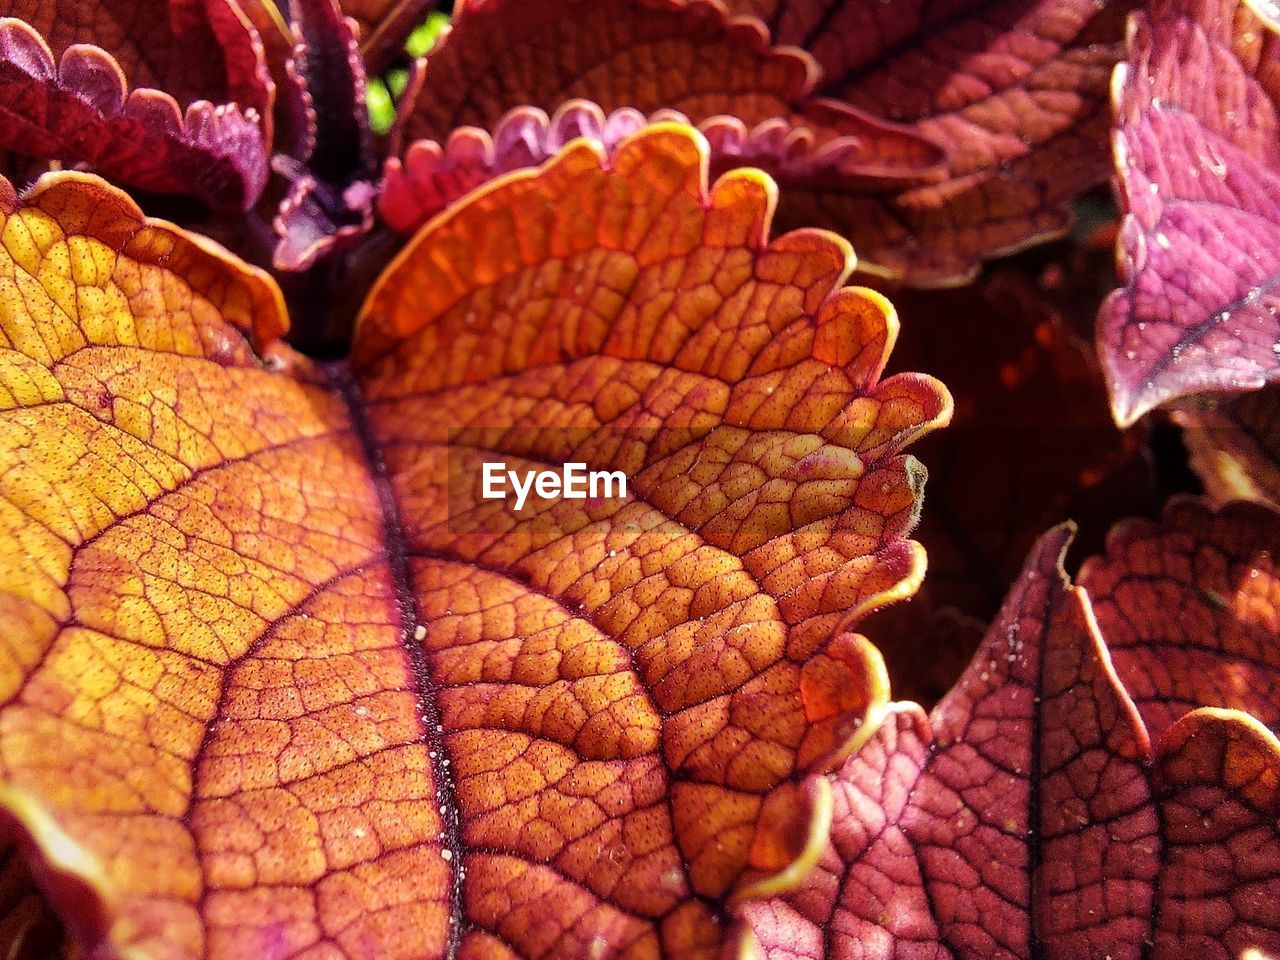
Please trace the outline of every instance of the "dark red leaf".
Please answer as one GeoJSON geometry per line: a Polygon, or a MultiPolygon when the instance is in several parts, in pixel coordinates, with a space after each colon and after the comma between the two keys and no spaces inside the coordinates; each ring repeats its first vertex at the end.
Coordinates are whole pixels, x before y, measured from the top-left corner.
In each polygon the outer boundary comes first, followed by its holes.
{"type": "MultiPolygon", "coordinates": [[[[598,104],[574,98],[561,104],[550,117],[538,107],[518,107],[504,116],[492,132],[468,125],[454,129],[443,144],[430,139],[416,140],[405,150],[403,159],[393,156],[386,161],[378,209],[391,227],[408,233],[477,186],[498,175],[542,162],[575,137],[587,137],[610,151],[627,136],[646,124],[666,122],[689,123],[689,118],[675,109],[661,109],[648,115],[628,106],[606,113],[598,104]]],[[[714,115],[698,125],[711,146],[711,168],[716,174],[743,165],[765,170],[788,182],[822,175],[822,171],[855,155],[856,149],[848,138],[840,138],[815,151],[813,132],[779,117],[751,128],[734,116],[714,115]]],[[[893,176],[887,169],[875,179],[880,183],[893,176]]],[[[849,180],[857,179],[850,167],[849,180]]]]}
{"type": "Polygon", "coordinates": [[[7,960],[60,960],[68,955],[63,930],[33,881],[25,859],[15,846],[0,847],[0,955],[7,960]]]}
{"type": "Polygon", "coordinates": [[[304,83],[311,105],[311,140],[299,163],[281,159],[277,165],[292,183],[273,223],[279,241],[273,255],[273,266],[282,271],[303,271],[319,259],[350,247],[368,232],[372,225],[374,196],[373,149],[365,98],[366,77],[351,22],[344,18],[336,0],[294,0],[296,15],[293,27],[299,38],[291,69],[304,83]]]}
{"type": "Polygon", "coordinates": [[[771,47],[765,29],[751,18],[729,19],[718,0],[549,0],[534,5],[507,0],[479,0],[460,6],[451,29],[437,44],[410,85],[393,140],[393,154],[421,139],[444,145],[455,130],[469,125],[468,140],[497,139],[499,157],[512,136],[534,141],[547,130],[548,121],[527,107],[553,114],[578,97],[598,104],[605,115],[625,108],[649,115],[669,110],[699,126],[718,149],[716,170],[746,162],[769,171],[781,184],[830,182],[870,190],[893,189],[937,176],[944,155],[934,143],[916,133],[840,103],[811,96],[819,70],[804,51],[771,47]],[[515,119],[502,120],[509,110],[518,108],[515,119]]]}
{"type": "Polygon", "coordinates": [[[1216,512],[1195,499],[1171,502],[1160,524],[1136,520],[1119,525],[1108,536],[1106,554],[1089,559],[1081,570],[1080,581],[1093,599],[1096,616],[1118,672],[1156,738],[1185,712],[1200,706],[1234,708],[1250,713],[1275,730],[1280,724],[1280,514],[1259,505],[1236,503],[1216,512]]]}
{"type": "Polygon", "coordinates": [[[42,36],[57,58],[74,45],[90,43],[105,50],[119,66],[131,90],[143,87],[163,90],[185,108],[200,100],[236,104],[243,110],[254,110],[268,124],[273,100],[272,82],[265,66],[262,42],[237,0],[0,0],[0,16],[10,16],[26,21],[42,36]]]}
{"type": "MultiPolygon", "coordinates": [[[[455,29],[429,57],[401,128],[403,142],[430,139],[445,168],[476,165],[474,149],[451,163],[446,138],[462,124],[489,131],[500,160],[512,120],[503,114],[526,104],[553,113],[574,96],[596,101],[608,112],[632,106],[647,114],[672,107],[704,126],[711,116],[725,113],[741,122],[728,144],[755,143],[747,159],[731,148],[715,160],[720,168],[741,161],[766,167],[783,185],[779,215],[788,225],[828,225],[851,237],[867,269],[926,285],[971,276],[983,259],[1059,232],[1069,223],[1066,201],[1107,174],[1105,97],[1107,77],[1118,56],[1125,3],[1012,1],[956,9],[862,0],[842,4],[796,3],[769,6],[716,0],[619,0],[587,5],[568,0],[519,5],[508,0],[481,0],[463,5],[455,29]]],[[[437,173],[442,163],[424,155],[405,167],[437,173]]],[[[468,130],[469,147],[485,136],[468,130]]]]}
{"type": "Polygon", "coordinates": [[[1110,73],[1120,54],[1124,15],[1134,4],[1125,0],[998,0],[994,2],[935,4],[912,0],[727,0],[731,11],[757,14],[772,28],[773,43],[799,46],[812,53],[824,72],[814,91],[889,120],[908,124],[948,150],[947,179],[887,196],[866,196],[837,187],[784,196],[779,216],[787,223],[814,223],[847,232],[864,260],[915,283],[930,284],[972,276],[982,260],[1063,232],[1070,223],[1069,200],[1109,174],[1106,98],[1110,73]]]}
{"type": "Polygon", "coordinates": [[[256,32],[262,45],[266,68],[276,90],[274,114],[272,153],[298,158],[307,156],[314,145],[315,121],[311,98],[294,59],[298,38],[294,28],[274,0],[235,0],[256,32]]]}
{"type": "Polygon", "coordinates": [[[266,148],[258,108],[193,100],[184,109],[171,94],[147,87],[130,88],[117,61],[105,49],[78,43],[55,54],[32,26],[21,20],[0,16],[0,146],[26,155],[88,165],[104,175],[149,191],[191,194],[214,208],[240,210],[250,207],[264,188],[267,174],[266,148]]]}
{"type": "Polygon", "coordinates": [[[1138,712],[1117,678],[1084,589],[1069,585],[1059,564],[1070,534],[1060,527],[1041,540],[965,675],[928,721],[914,704],[899,705],[869,745],[846,764],[837,781],[832,841],[814,873],[792,894],[742,908],[768,960],[833,960],[844,957],[955,960],[1031,957],[1232,960],[1248,948],[1280,949],[1280,916],[1273,908],[1280,894],[1280,742],[1253,718],[1235,711],[1200,709],[1174,724],[1155,751],[1138,712]]]}
{"type": "Polygon", "coordinates": [[[1160,877],[1159,921],[1153,955],[1163,960],[1264,960],[1280,950],[1280,804],[1280,740],[1255,721],[1239,712],[1205,708],[1186,715],[1168,730],[1157,754],[1157,768],[1164,847],[1160,877]]]}
{"type": "Polygon", "coordinates": [[[1280,281],[1280,123],[1276,111],[1277,41],[1240,0],[1161,0],[1136,17],[1126,65],[1117,76],[1115,150],[1126,215],[1120,239],[1124,287],[1113,294],[1099,314],[1098,336],[1117,420],[1124,425],[1171,398],[1208,391],[1258,387],[1280,375],[1280,324],[1276,288],[1280,281]]]}

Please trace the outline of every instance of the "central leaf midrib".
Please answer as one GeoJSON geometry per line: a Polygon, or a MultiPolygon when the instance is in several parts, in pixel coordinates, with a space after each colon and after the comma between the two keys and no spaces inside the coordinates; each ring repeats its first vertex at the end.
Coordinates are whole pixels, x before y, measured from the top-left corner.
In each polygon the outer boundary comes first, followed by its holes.
{"type": "Polygon", "coordinates": [[[359,444],[367,465],[370,481],[377,498],[381,539],[400,621],[401,643],[409,660],[417,702],[417,721],[420,725],[437,794],[445,848],[451,852],[449,868],[451,878],[449,921],[444,956],[452,960],[459,954],[463,929],[462,847],[456,786],[448,770],[438,689],[432,678],[423,642],[415,638],[416,628],[422,621],[410,570],[408,545],[404,537],[400,508],[391,485],[386,461],[371,424],[361,390],[345,361],[337,361],[323,367],[332,390],[346,403],[351,433],[359,444]]]}

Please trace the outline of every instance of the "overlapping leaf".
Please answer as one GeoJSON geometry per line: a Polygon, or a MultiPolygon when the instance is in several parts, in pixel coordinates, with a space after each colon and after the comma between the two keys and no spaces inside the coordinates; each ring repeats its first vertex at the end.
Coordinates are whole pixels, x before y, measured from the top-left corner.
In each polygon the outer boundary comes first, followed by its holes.
{"type": "MultiPolygon", "coordinates": [[[[562,0],[534,5],[498,0],[476,0],[457,9],[452,28],[431,53],[406,96],[395,140],[402,148],[422,139],[444,145],[452,132],[469,125],[468,139],[513,138],[537,139],[529,106],[553,114],[567,102],[579,98],[598,104],[604,113],[631,109],[646,115],[673,110],[703,128],[714,143],[752,144],[747,162],[764,168],[785,183],[830,175],[852,186],[890,188],[934,176],[943,155],[936,145],[911,131],[835,102],[812,98],[818,67],[802,51],[770,47],[765,29],[749,19],[729,18],[717,0],[608,0],[602,3],[562,0]],[[524,108],[502,131],[500,121],[513,108],[524,108]]],[[[716,156],[717,167],[734,163],[730,155],[716,156]]]]}
{"type": "Polygon", "coordinates": [[[118,181],[147,190],[190,194],[218,209],[246,209],[256,200],[266,182],[274,88],[266,70],[261,40],[239,8],[229,0],[184,0],[175,4],[142,3],[131,0],[62,0],[41,4],[7,2],[0,5],[0,147],[26,155],[90,167],[118,181]]]}
{"type": "MultiPolygon", "coordinates": [[[[572,98],[561,104],[550,116],[538,107],[516,108],[503,117],[492,134],[478,127],[464,126],[454,129],[442,144],[430,139],[415,140],[402,156],[388,158],[378,203],[381,214],[394,229],[409,233],[478,186],[498,175],[541,163],[575,138],[586,137],[610,151],[629,135],[650,122],[688,122],[688,118],[674,109],[661,109],[647,117],[636,108],[624,107],[605,113],[596,103],[572,98]]],[[[824,151],[813,152],[809,136],[797,136],[787,121],[765,122],[749,130],[737,117],[713,116],[699,126],[712,145],[713,171],[745,165],[796,175],[826,161],[817,159],[824,151]]]]}
{"type": "Polygon", "coordinates": [[[828,225],[849,233],[857,249],[887,271],[929,285],[974,274],[981,260],[1064,231],[1069,222],[1068,201],[1108,174],[1106,100],[1110,72],[1119,57],[1124,15],[1132,2],[1009,0],[978,4],[881,3],[876,0],[726,0],[730,11],[755,14],[770,26],[774,43],[800,46],[812,54],[824,72],[815,92],[893,121],[908,124],[948,150],[947,179],[884,198],[861,196],[836,188],[795,195],[780,211],[783,221],[828,225]]]}
{"type": "Polygon", "coordinates": [[[1070,536],[1061,528],[1042,539],[964,678],[928,719],[912,704],[897,706],[869,746],[846,764],[837,781],[834,832],[817,870],[791,895],[743,907],[766,958],[1024,958],[1036,956],[1199,957],[1228,960],[1251,948],[1272,952],[1280,947],[1280,921],[1273,908],[1280,894],[1280,742],[1254,719],[1235,711],[1200,708],[1168,728],[1154,751],[1143,723],[1113,669],[1083,589],[1067,584],[1058,561],[1070,536]]]}
{"type": "Polygon", "coordinates": [[[912,591],[922,571],[921,551],[905,539],[918,509],[921,471],[899,448],[949,415],[946,391],[924,376],[878,378],[897,329],[889,305],[868,290],[837,289],[851,266],[849,248],[833,236],[804,231],[767,241],[772,184],[745,170],[705,186],[706,145],[687,129],[665,125],[620,144],[610,161],[581,141],[538,172],[512,174],[418,236],[371,295],[352,362],[318,370],[272,342],[283,326],[278,292],[264,276],[138,212],[99,180],[67,173],[47,179],[23,202],[5,199],[3,287],[22,310],[3,317],[3,360],[0,719],[4,818],[41,887],[83,948],[112,944],[140,957],[431,956],[715,956],[726,938],[725,899],[786,887],[825,837],[825,769],[872,733],[883,707],[883,671],[871,646],[847,630],[865,610],[912,591]],[[627,471],[628,497],[540,502],[531,512],[478,496],[484,457],[528,466],[574,459],[627,471]]]}
{"type": "Polygon", "coordinates": [[[372,225],[374,185],[372,145],[365,99],[365,71],[350,22],[343,18],[334,0],[300,0],[294,27],[301,39],[290,69],[305,80],[308,98],[315,106],[310,110],[309,139],[301,164],[278,163],[292,184],[273,221],[278,240],[272,258],[274,268],[284,271],[303,271],[325,255],[337,254],[366,234],[372,225]]]}
{"type": "Polygon", "coordinates": [[[26,21],[41,35],[57,57],[76,44],[92,44],[108,52],[133,87],[162,89],[184,106],[203,99],[236,104],[268,116],[272,94],[259,43],[240,4],[219,0],[170,0],[163,4],[140,3],[135,0],[6,0],[0,7],[0,14],[26,21]]]}
{"type": "Polygon", "coordinates": [[[770,47],[766,30],[749,20],[729,18],[716,0],[607,0],[597,3],[568,0],[532,5],[500,0],[476,0],[459,6],[448,34],[426,60],[397,131],[404,145],[420,139],[443,140],[464,124],[491,130],[511,107],[532,106],[552,111],[575,96],[598,103],[606,112],[628,107],[645,113],[665,109],[678,110],[696,124],[722,116],[736,119],[749,130],[766,123],[788,148],[779,172],[786,172],[795,161],[858,176],[885,177],[897,182],[928,176],[942,157],[934,145],[909,131],[837,103],[811,101],[818,68],[800,51],[770,47]]]}
{"type": "Polygon", "coordinates": [[[1166,400],[1200,392],[1258,387],[1280,375],[1280,322],[1276,320],[1280,240],[1280,128],[1276,108],[1277,41],[1242,2],[1231,0],[1166,0],[1137,16],[1129,45],[1128,63],[1117,76],[1115,152],[1127,214],[1121,236],[1122,278],[1126,284],[1106,302],[1098,320],[1098,342],[1107,370],[1116,419],[1125,425],[1166,400]]]}
{"type": "Polygon", "coordinates": [[[1065,202],[1107,174],[1105,95],[1108,73],[1118,57],[1124,3],[1036,3],[1019,0],[957,10],[872,2],[782,4],[761,12],[751,3],[613,1],[588,5],[568,0],[532,5],[489,0],[462,6],[455,30],[426,63],[419,99],[403,123],[404,141],[429,140],[415,166],[428,180],[442,166],[474,165],[485,152],[509,163],[517,118],[501,119],[506,111],[529,105],[552,113],[574,96],[594,100],[607,112],[629,107],[646,113],[671,107],[701,124],[722,113],[738,121],[717,164],[765,163],[784,185],[780,218],[789,225],[822,224],[850,235],[866,266],[925,285],[970,276],[982,259],[1063,230],[1068,221],[1065,202]],[[473,125],[453,163],[446,138],[461,125],[473,125]]]}
{"type": "Polygon", "coordinates": [[[1190,456],[1190,463],[1204,484],[1206,493],[1219,504],[1238,499],[1255,500],[1280,510],[1280,386],[1271,386],[1241,395],[1203,395],[1173,411],[1172,418],[1184,429],[1183,438],[1190,456]]]}
{"type": "Polygon", "coordinates": [[[380,73],[392,56],[400,51],[409,33],[421,23],[427,11],[434,6],[432,0],[342,0],[341,7],[343,13],[355,21],[360,32],[360,52],[371,73],[380,73]]]}
{"type": "Polygon", "coordinates": [[[1280,550],[1280,514],[1263,507],[1238,502],[1216,512],[1194,500],[1171,502],[1161,523],[1134,520],[1116,527],[1109,536],[1105,555],[1093,558],[1081,570],[1080,581],[1093,598],[1097,619],[1119,673],[1154,736],[1159,734],[1187,711],[1200,706],[1230,707],[1248,712],[1273,729],[1280,729],[1280,580],[1275,553],[1280,550]]]}

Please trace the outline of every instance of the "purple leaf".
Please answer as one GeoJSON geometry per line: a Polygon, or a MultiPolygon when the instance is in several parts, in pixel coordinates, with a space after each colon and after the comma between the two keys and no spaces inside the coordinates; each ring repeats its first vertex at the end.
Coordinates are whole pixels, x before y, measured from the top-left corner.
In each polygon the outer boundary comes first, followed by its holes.
{"type": "Polygon", "coordinates": [[[71,45],[58,59],[30,24],[11,18],[0,18],[0,146],[23,154],[86,165],[104,175],[144,190],[192,195],[215,209],[245,210],[255,202],[266,182],[268,164],[257,111],[196,100],[183,111],[170,94],[147,88],[129,90],[118,62],[103,49],[85,44],[71,45]]]}
{"type": "Polygon", "coordinates": [[[1280,297],[1280,140],[1275,99],[1276,41],[1239,0],[1163,0],[1136,17],[1129,43],[1129,62],[1117,72],[1115,154],[1127,213],[1121,232],[1121,273],[1126,285],[1105,302],[1098,321],[1098,337],[1117,421],[1126,425],[1167,400],[1200,392],[1257,388],[1280,376],[1280,297]]]}

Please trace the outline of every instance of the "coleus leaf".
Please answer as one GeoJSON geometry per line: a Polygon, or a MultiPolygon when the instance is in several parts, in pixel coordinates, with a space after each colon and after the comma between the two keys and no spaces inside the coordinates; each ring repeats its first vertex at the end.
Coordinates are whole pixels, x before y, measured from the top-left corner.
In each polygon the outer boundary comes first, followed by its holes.
{"type": "Polygon", "coordinates": [[[291,12],[289,5],[284,3],[284,9],[273,0],[235,0],[261,42],[266,69],[275,88],[275,98],[272,147],[273,155],[304,159],[314,147],[315,127],[314,104],[307,85],[307,79],[299,69],[297,58],[298,32],[288,16],[291,12]]]}
{"type": "Polygon", "coordinates": [[[1280,920],[1273,908],[1280,894],[1280,741],[1255,719],[1237,711],[1203,708],[1187,714],[1166,730],[1156,748],[1112,666],[1084,590],[1067,583],[1059,562],[1071,535],[1060,527],[1041,540],[963,679],[928,718],[913,704],[898,705],[869,745],[845,765],[838,778],[832,839],[817,868],[794,893],[742,907],[766,958],[907,957],[982,958],[1198,956],[1227,960],[1252,947],[1271,952],[1280,947],[1280,920]]]}
{"type": "Polygon", "coordinates": [[[1119,673],[1153,735],[1159,735],[1188,710],[1201,706],[1229,707],[1248,712],[1273,729],[1280,729],[1280,573],[1274,553],[1280,546],[1280,514],[1255,504],[1233,503],[1216,512],[1195,499],[1171,501],[1160,524],[1136,519],[1117,526],[1109,535],[1105,555],[1091,558],[1082,568],[1079,580],[1093,599],[1096,616],[1119,673]]]}
{"type": "MultiPolygon", "coordinates": [[[[811,97],[818,68],[803,51],[770,47],[766,31],[758,23],[728,17],[716,0],[604,0],[598,3],[564,0],[529,5],[506,0],[476,0],[458,6],[453,22],[411,80],[393,138],[393,154],[422,139],[444,145],[452,132],[466,126],[468,139],[524,140],[541,153],[555,146],[536,146],[548,123],[528,107],[554,114],[569,101],[585,100],[598,105],[603,115],[622,110],[648,115],[671,110],[702,128],[715,145],[753,143],[749,163],[766,169],[784,184],[831,176],[848,185],[885,189],[935,176],[943,156],[936,145],[911,131],[836,102],[811,97]],[[505,113],[518,107],[517,117],[500,130],[505,113]]],[[[734,164],[732,155],[717,151],[717,170],[734,164]]]]}
{"type": "Polygon", "coordinates": [[[926,286],[973,277],[982,261],[1063,232],[1070,223],[1069,201],[1110,173],[1105,104],[1111,70],[1120,57],[1124,18],[1133,3],[1086,0],[999,0],[982,3],[937,4],[870,0],[725,0],[731,12],[754,15],[770,27],[774,44],[799,46],[811,53],[823,71],[814,93],[911,127],[948,150],[946,178],[889,195],[866,195],[833,187],[786,196],[779,216],[784,222],[829,225],[849,235],[862,256],[873,260],[880,271],[926,286]]]}
{"type": "MultiPolygon", "coordinates": [[[[430,140],[432,152],[449,156],[449,132],[465,124],[469,143],[488,136],[500,154],[510,126],[503,113],[529,105],[553,113],[574,96],[598,102],[606,113],[631,106],[646,113],[672,107],[700,124],[721,113],[741,121],[727,142],[753,141],[771,161],[765,164],[784,186],[779,216],[790,225],[822,224],[851,236],[865,267],[927,285],[971,276],[982,259],[1064,230],[1069,219],[1064,203],[1107,174],[1105,95],[1108,75],[1117,58],[1125,3],[1026,3],[1021,0],[956,9],[873,2],[783,4],[763,23],[754,4],[696,2],[594,4],[589,10],[571,0],[533,5],[487,0],[463,5],[456,28],[429,58],[419,81],[422,95],[401,126],[406,141],[430,140]],[[778,82],[779,68],[789,61],[805,81],[778,82]],[[902,140],[907,133],[934,147],[931,153],[902,140]],[[832,150],[834,134],[847,145],[839,155],[832,150]]],[[[738,153],[732,149],[716,163],[731,166],[738,153]]]]}
{"type": "Polygon", "coordinates": [[[1136,16],[1127,62],[1117,77],[1115,153],[1126,214],[1120,240],[1123,287],[1111,296],[1098,317],[1098,346],[1105,363],[1116,419],[1125,425],[1169,399],[1207,391],[1258,387],[1280,375],[1280,322],[1276,320],[1280,238],[1280,128],[1276,108],[1276,39],[1243,4],[1228,0],[1167,0],[1136,16]]]}
{"type": "Polygon", "coordinates": [[[259,38],[238,8],[227,0],[187,1],[176,5],[114,2],[50,2],[31,12],[26,4],[0,3],[0,147],[26,155],[84,165],[131,186],[151,191],[192,195],[218,210],[246,210],[265,186],[274,88],[267,74],[259,38]]]}
{"type": "MultiPolygon", "coordinates": [[[[443,144],[427,139],[413,141],[402,158],[391,156],[385,163],[383,184],[378,198],[380,213],[394,229],[408,234],[472,190],[498,175],[544,162],[574,138],[588,137],[610,151],[627,136],[651,122],[688,122],[688,118],[677,110],[661,109],[647,116],[635,108],[623,107],[606,114],[597,103],[570,98],[550,116],[537,107],[514,108],[500,120],[492,134],[478,127],[462,126],[453,130],[443,144]]],[[[718,115],[701,122],[700,128],[712,146],[712,169],[719,171],[745,165],[769,169],[782,176],[808,176],[830,162],[845,149],[813,151],[812,136],[802,136],[785,120],[766,121],[749,130],[738,118],[718,115]]]]}
{"type": "Polygon", "coordinates": [[[261,41],[238,2],[227,0],[168,0],[160,5],[134,0],[2,0],[0,14],[26,21],[41,35],[57,57],[76,44],[90,43],[107,51],[132,86],[162,89],[184,106],[203,99],[236,104],[268,118],[273,94],[271,81],[264,65],[261,41]]]}
{"type": "Polygon", "coordinates": [[[865,611],[915,589],[924,557],[905,537],[917,514],[922,474],[900,447],[948,418],[951,401],[939,383],[918,374],[879,378],[897,326],[890,306],[872,291],[840,287],[853,258],[839,238],[809,230],[767,241],[774,186],[760,174],[741,170],[706,187],[707,146],[691,129],[668,125],[642,131],[611,156],[580,140],[542,168],[509,175],[418,235],[372,292],[350,362],[319,369],[274,342],[284,324],[278,291],[266,276],[165,224],[145,221],[121,194],[82,174],[49,176],[21,204],[10,195],[2,243],[20,310],[4,315],[0,568],[2,805],[40,885],[82,947],[115,946],[142,957],[338,956],[557,955],[710,957],[742,931],[724,925],[727,898],[760,895],[793,883],[825,837],[826,770],[873,733],[884,703],[883,668],[872,646],[848,630],[865,611]],[[480,495],[479,456],[525,463],[573,458],[625,468],[634,486],[628,498],[541,502],[531,516],[480,495]]]}
{"type": "Polygon", "coordinates": [[[1225,503],[1235,499],[1255,500],[1280,510],[1280,386],[1271,386],[1241,395],[1203,395],[1171,412],[1172,418],[1184,429],[1183,438],[1190,456],[1190,463],[1204,484],[1206,492],[1216,502],[1225,503]]]}
{"type": "Polygon", "coordinates": [[[272,223],[278,239],[272,258],[273,266],[280,271],[303,271],[319,259],[350,247],[372,227],[374,194],[373,149],[365,98],[366,75],[350,20],[344,18],[335,0],[295,0],[294,29],[300,40],[290,67],[304,81],[310,103],[311,139],[300,163],[281,158],[276,165],[292,183],[272,223]]]}

